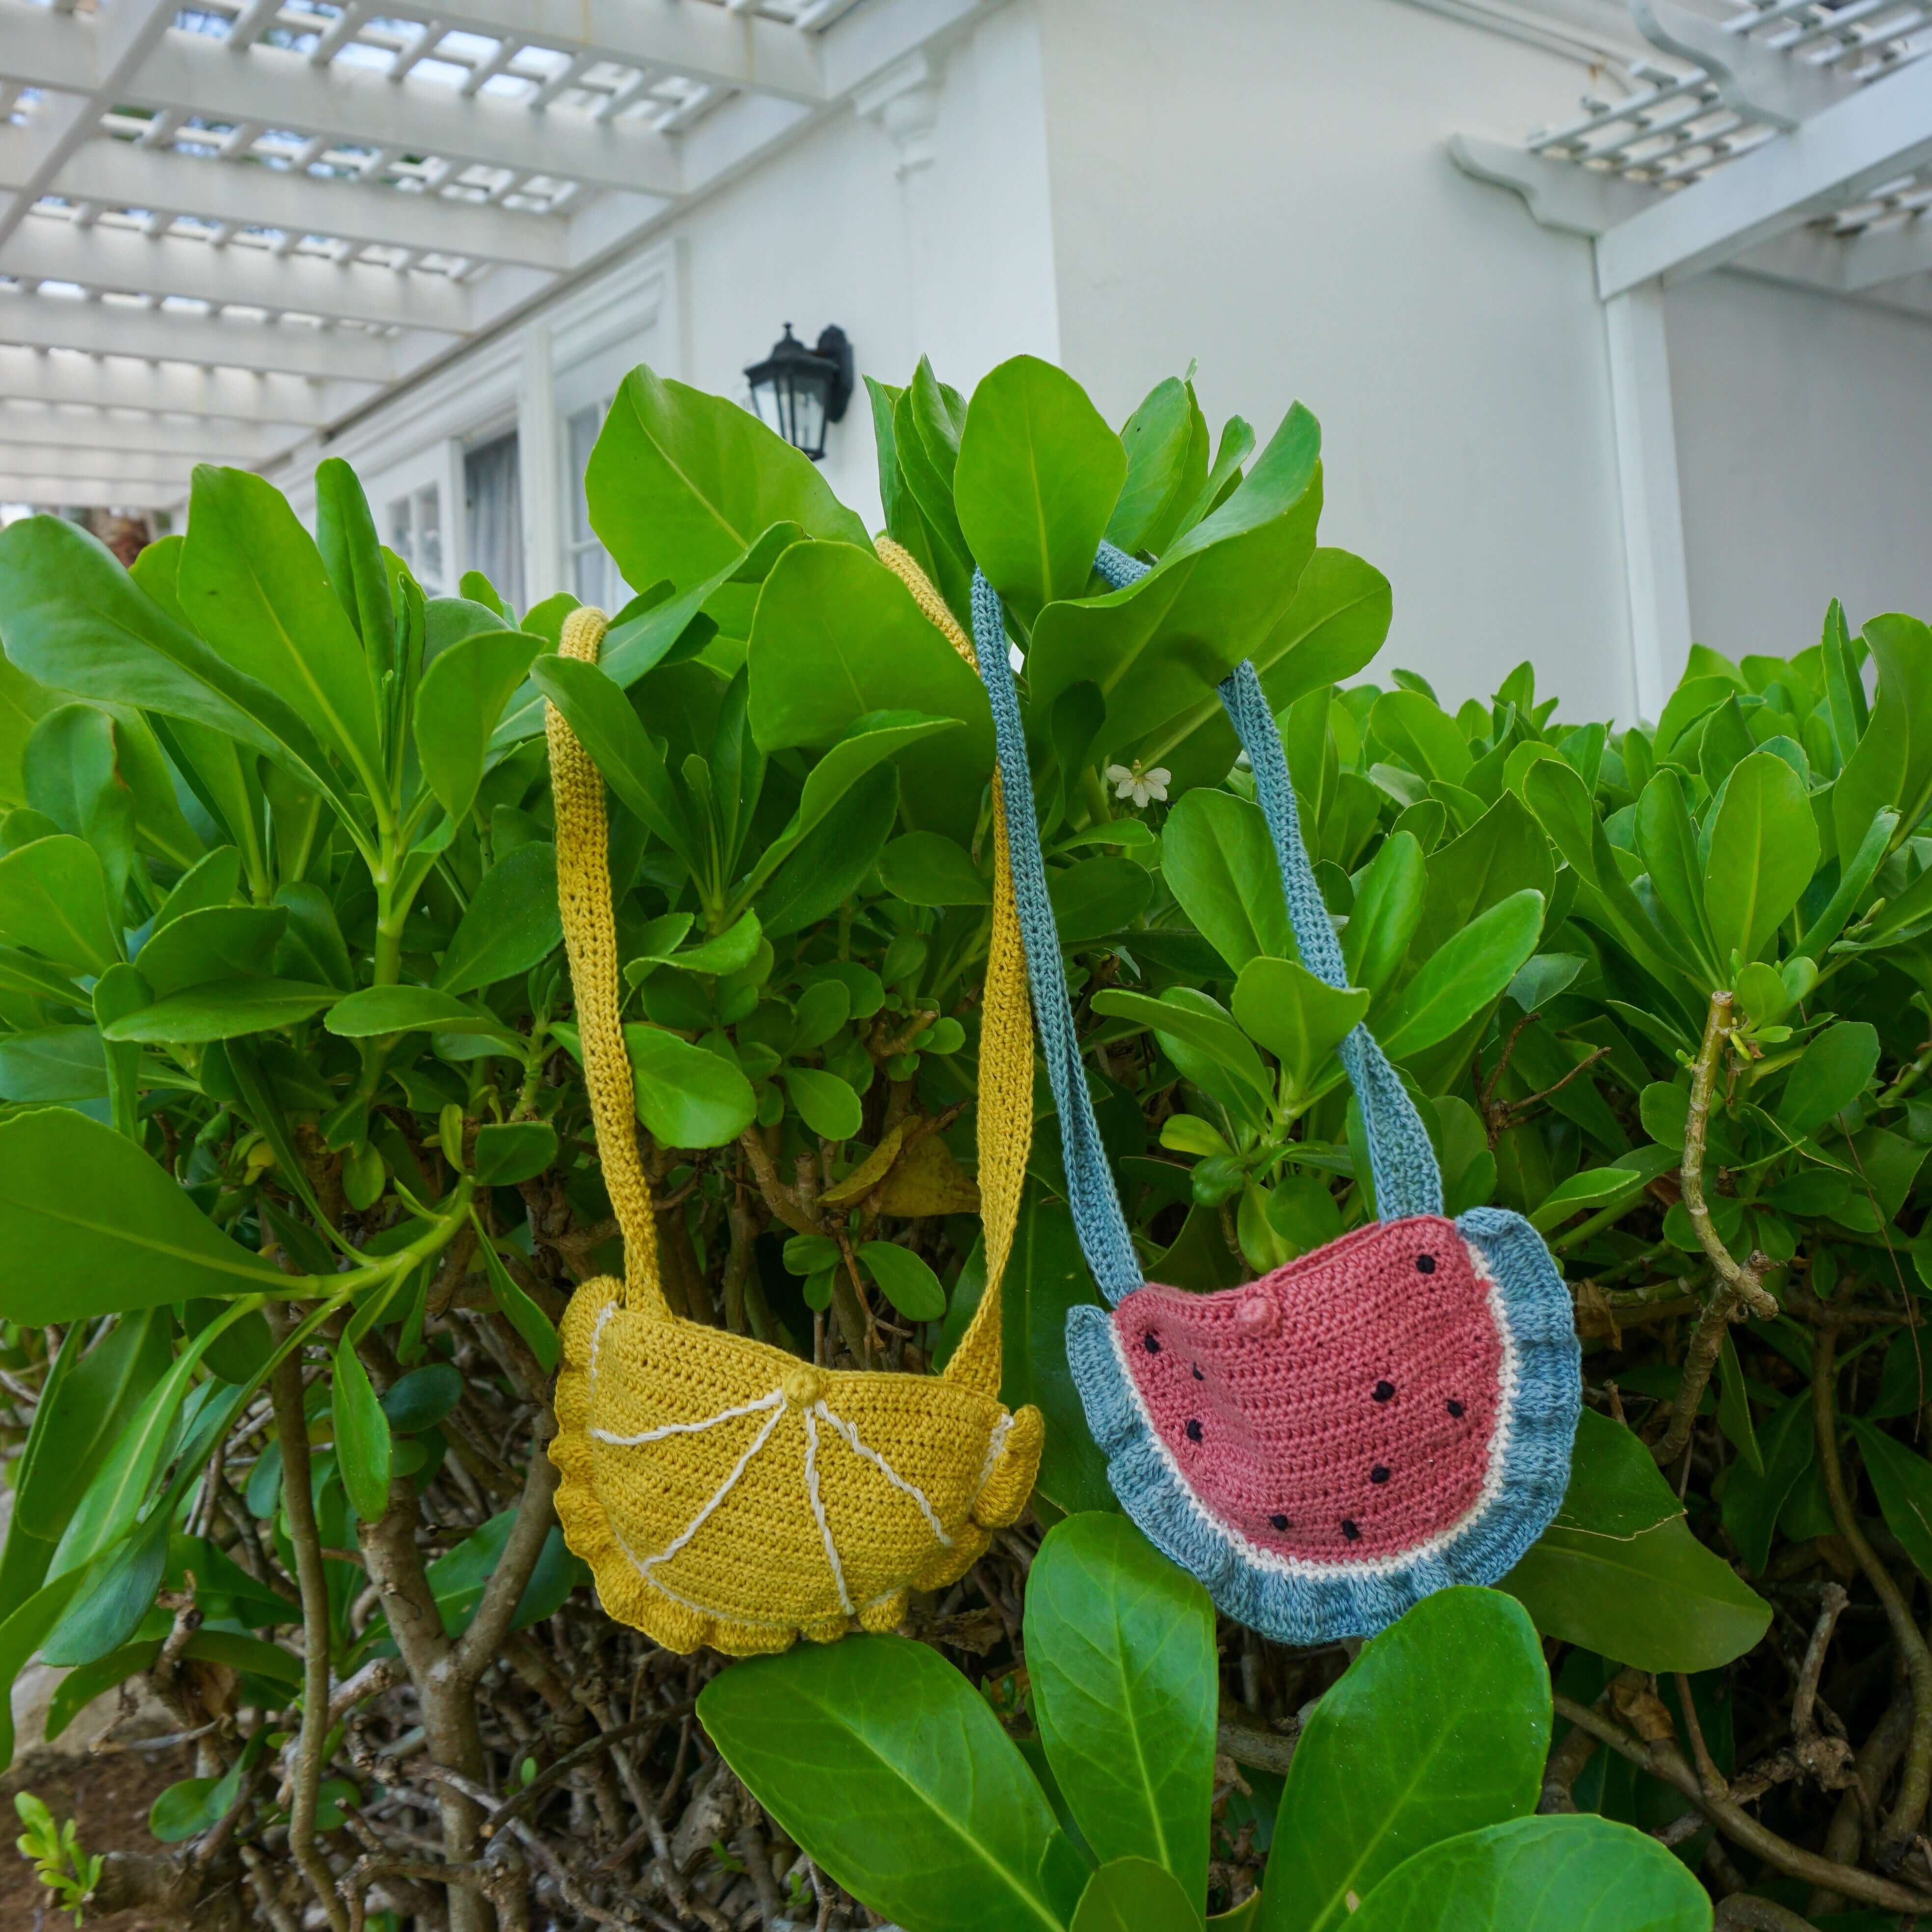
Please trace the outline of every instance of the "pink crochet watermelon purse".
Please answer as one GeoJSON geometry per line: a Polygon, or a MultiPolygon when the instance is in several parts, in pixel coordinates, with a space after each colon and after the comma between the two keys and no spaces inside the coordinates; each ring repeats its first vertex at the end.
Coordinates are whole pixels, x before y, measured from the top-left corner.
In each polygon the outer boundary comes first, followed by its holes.
{"type": "MultiPolygon", "coordinates": [[[[1199,1578],[1222,1611],[1276,1641],[1304,1645],[1378,1631],[1424,1596],[1451,1583],[1492,1584],[1514,1567],[1561,1506],[1581,1400],[1580,1357],[1568,1291],[1544,1241],[1522,1216],[1486,1207],[1448,1220],[1433,1149],[1413,1100],[1366,1028],[1358,1025],[1340,1049],[1366,1126],[1378,1220],[1244,1287],[1201,1294],[1144,1282],[1099,1136],[1072,1017],[1041,856],[1025,744],[998,595],[976,574],[972,596],[977,658],[995,722],[1015,888],[1034,1006],[1062,1133],[1069,1198],[1090,1268],[1112,1308],[1075,1307],[1066,1332],[1070,1364],[1112,1486],[1128,1514],[1156,1545],[1199,1578]]],[[[1281,741],[1253,666],[1244,662],[1220,687],[1274,842],[1301,962],[1332,986],[1346,986],[1342,953],[1306,853],[1281,741]]],[[[1103,544],[1096,568],[1119,588],[1148,568],[1103,544]]]]}

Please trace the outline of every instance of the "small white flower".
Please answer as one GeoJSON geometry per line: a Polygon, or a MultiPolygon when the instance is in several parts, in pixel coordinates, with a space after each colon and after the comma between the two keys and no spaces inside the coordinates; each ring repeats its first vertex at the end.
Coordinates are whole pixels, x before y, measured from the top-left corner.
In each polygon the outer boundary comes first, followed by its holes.
{"type": "Polygon", "coordinates": [[[1136,808],[1144,808],[1151,801],[1167,802],[1167,786],[1172,775],[1168,768],[1157,766],[1144,772],[1138,760],[1131,769],[1116,764],[1108,766],[1106,775],[1108,782],[1114,785],[1117,799],[1124,800],[1131,798],[1136,808]]]}

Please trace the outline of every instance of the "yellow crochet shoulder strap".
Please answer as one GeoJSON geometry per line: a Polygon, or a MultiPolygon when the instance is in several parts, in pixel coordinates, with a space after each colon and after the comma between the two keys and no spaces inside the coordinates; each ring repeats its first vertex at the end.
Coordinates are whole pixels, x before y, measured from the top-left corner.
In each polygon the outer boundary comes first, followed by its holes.
{"type": "MultiPolygon", "coordinates": [[[[556,828],[560,908],[574,994],[582,1059],[604,1182],[625,1243],[626,1303],[653,1316],[670,1316],[661,1285],[650,1186],[637,1148],[634,1082],[622,1034],[616,934],[609,876],[608,819],[602,776],[560,712],[546,705],[546,726],[556,828]]],[[[559,645],[561,656],[595,662],[608,622],[603,612],[583,606],[566,617],[559,645]]]]}
{"type": "MultiPolygon", "coordinates": [[[[625,1304],[656,1318],[671,1318],[660,1282],[650,1184],[638,1150],[632,1073],[622,1036],[616,944],[608,865],[608,823],[602,777],[560,712],[549,706],[547,727],[556,823],[560,903],[593,1123],[606,1185],[626,1246],[625,1304]]],[[[977,1120],[980,1185],[985,1232],[986,1286],[974,1318],[944,1372],[944,1380],[997,1397],[1001,1372],[1001,1283],[1012,1247],[1033,1125],[1032,1030],[1024,962],[1008,863],[1004,802],[997,772],[992,776],[994,860],[992,926],[982,1005],[977,1120]]],[[[890,539],[879,540],[878,556],[906,584],[920,608],[969,664],[977,665],[971,643],[912,557],[890,539]]],[[[581,607],[566,619],[560,645],[561,654],[595,662],[608,622],[600,611],[581,607]]]]}

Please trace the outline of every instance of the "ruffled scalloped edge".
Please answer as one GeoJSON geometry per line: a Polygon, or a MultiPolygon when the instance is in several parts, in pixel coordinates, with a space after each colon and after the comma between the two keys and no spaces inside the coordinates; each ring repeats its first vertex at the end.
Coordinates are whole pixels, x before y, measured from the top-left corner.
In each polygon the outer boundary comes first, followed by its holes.
{"type": "Polygon", "coordinates": [[[554,1501],[566,1545],[590,1568],[600,1603],[612,1618],[643,1631],[662,1647],[684,1654],[704,1647],[740,1657],[784,1651],[801,1636],[818,1643],[834,1641],[854,1631],[890,1632],[906,1617],[910,1588],[938,1589],[956,1582],[986,1550],[994,1529],[1010,1526],[1023,1511],[1034,1485],[1045,1435],[1040,1412],[1030,1406],[1016,1412],[952,1546],[934,1546],[933,1563],[908,1584],[860,1606],[854,1619],[836,1616],[804,1623],[724,1618],[682,1600],[642,1578],[622,1547],[596,1491],[590,1428],[590,1360],[598,1321],[606,1309],[622,1300],[622,1284],[607,1276],[582,1285],[572,1297],[559,1330],[563,1351],[554,1398],[557,1430],[548,1451],[560,1478],[554,1501]]]}
{"type": "Polygon", "coordinates": [[[1474,1512],[1445,1546],[1406,1562],[1324,1565],[1322,1575],[1289,1570],[1214,1515],[1189,1485],[1161,1442],[1119,1354],[1114,1323],[1107,1310],[1087,1305],[1070,1310],[1066,1337],[1069,1362],[1094,1438],[1107,1456],[1109,1481],[1127,1514],[1156,1546],[1200,1580],[1220,1610],[1274,1641],[1301,1646],[1377,1633],[1432,1592],[1452,1584],[1492,1585],[1514,1567],[1561,1508],[1582,1396],[1580,1355],[1570,1296],[1546,1245],[1526,1220],[1505,1209],[1474,1208],[1454,1223],[1493,1276],[1517,1358],[1517,1384],[1509,1406],[1510,1433],[1499,1493],[1474,1512]]]}

